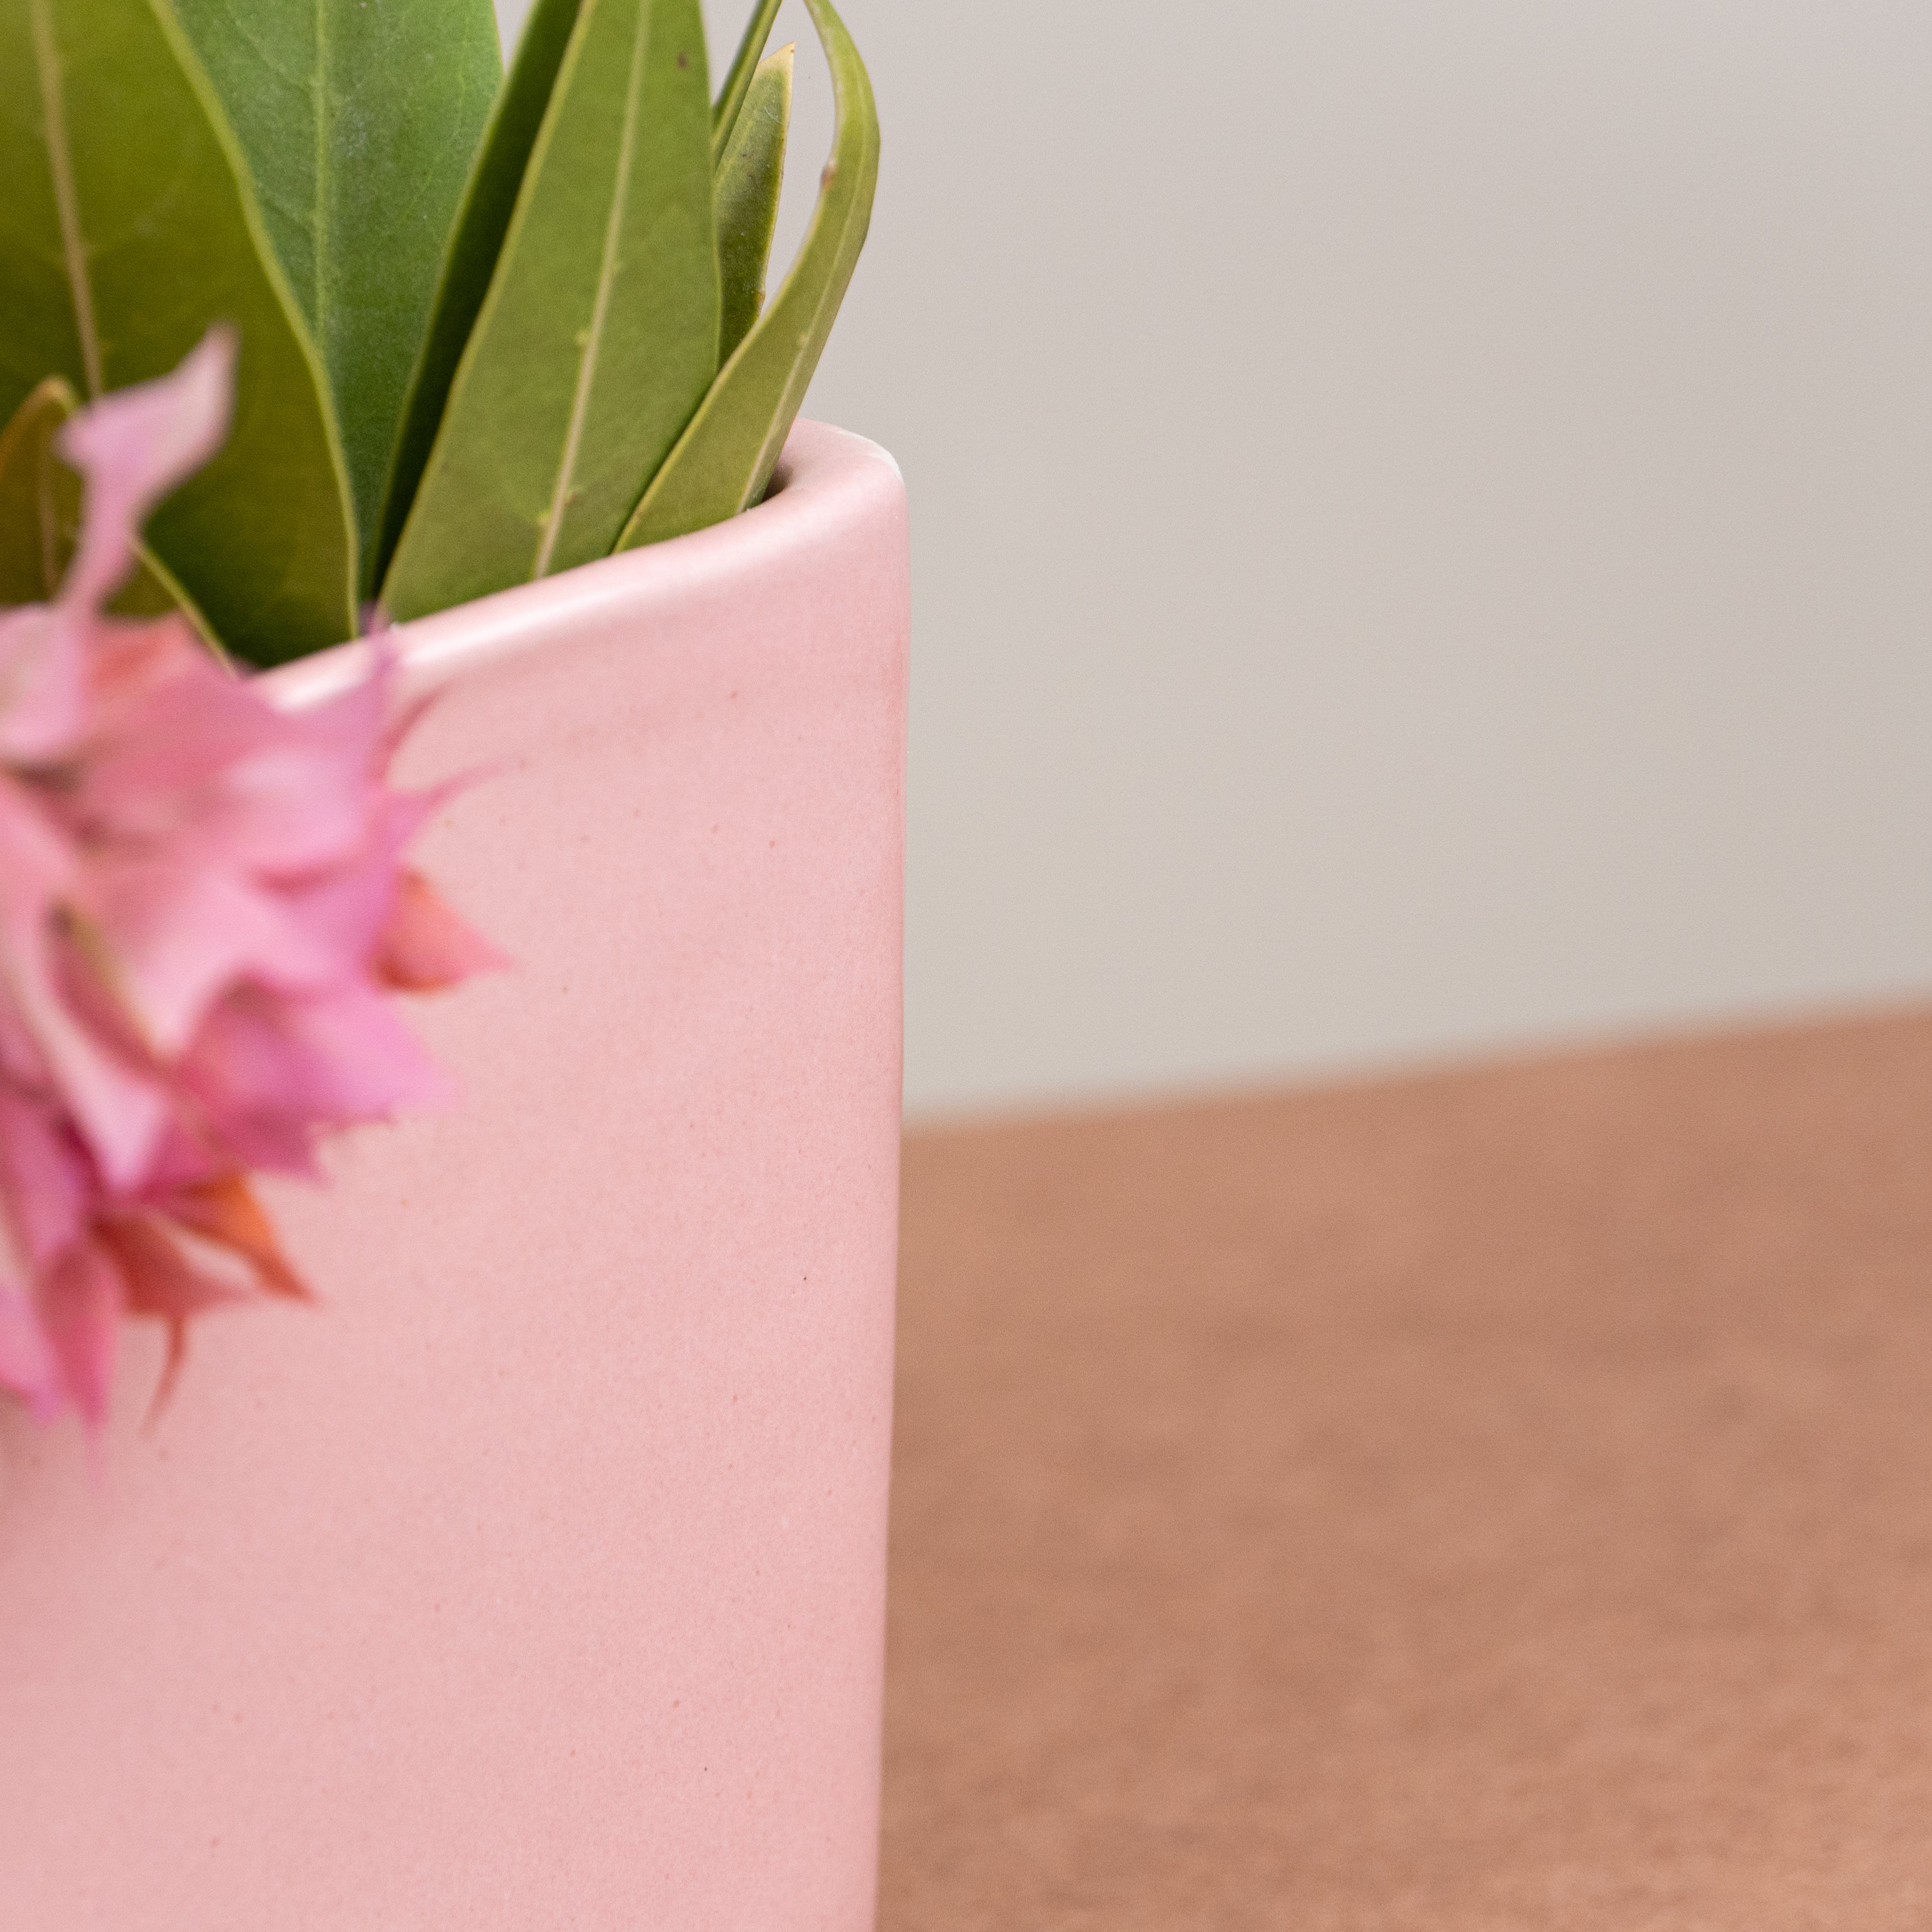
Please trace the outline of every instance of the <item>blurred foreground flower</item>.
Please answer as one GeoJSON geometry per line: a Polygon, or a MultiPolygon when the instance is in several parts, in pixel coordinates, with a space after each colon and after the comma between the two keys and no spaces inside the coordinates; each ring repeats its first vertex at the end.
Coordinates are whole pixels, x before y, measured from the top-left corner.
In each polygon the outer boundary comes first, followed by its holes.
{"type": "Polygon", "coordinates": [[[118,1322],[135,1313],[168,1324],[171,1378],[191,1314],[241,1296],[304,1294],[247,1184],[255,1170],[313,1176],[321,1136],[441,1094],[437,1071],[395,1012],[392,992],[448,986],[496,960],[401,857],[436,801],[389,788],[391,662],[380,649],[365,680],[323,706],[287,714],[219,665],[181,618],[132,623],[103,614],[132,568],[140,524],[153,504],[210,455],[226,433],[233,350],[215,334],[166,380],[108,395],[68,424],[62,449],[87,483],[86,522],[56,602],[0,611],[0,1381],[47,1418],[70,1407],[97,1430],[106,1415],[118,1322]]]}

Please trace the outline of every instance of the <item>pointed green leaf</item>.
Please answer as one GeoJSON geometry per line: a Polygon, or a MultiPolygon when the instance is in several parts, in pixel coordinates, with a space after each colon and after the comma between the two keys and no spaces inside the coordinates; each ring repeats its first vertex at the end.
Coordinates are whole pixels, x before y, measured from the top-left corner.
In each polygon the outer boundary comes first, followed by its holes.
{"type": "MultiPolygon", "coordinates": [[[[0,606],[52,601],[64,578],[76,542],[83,500],[82,480],[60,458],[56,443],[61,428],[79,406],[74,390],[62,378],[50,376],[30,392],[0,436],[0,606]]],[[[144,544],[136,542],[135,572],[112,603],[115,614],[130,618],[179,613],[211,645],[214,641],[197,608],[144,544]]]]}
{"type": "Polygon", "coordinates": [[[712,152],[714,166],[722,160],[744,106],[779,9],[782,0],[759,0],[748,20],[724,86],[712,110],[712,152]]]}
{"type": "Polygon", "coordinates": [[[704,45],[697,0],[584,0],[490,288],[458,372],[434,451],[384,586],[384,604],[395,617],[410,618],[606,554],[640,492],[689,418],[716,372],[719,295],[708,154],[704,45]]]}
{"type": "Polygon", "coordinates": [[[428,320],[442,256],[472,156],[502,75],[491,0],[174,0],[176,12],[223,104],[248,162],[268,230],[329,375],[363,547],[371,546],[396,442],[405,394],[428,320]]]}
{"type": "Polygon", "coordinates": [[[765,279],[777,214],[791,106],[795,49],[789,45],[760,64],[716,179],[714,194],[721,282],[720,358],[728,359],[758,318],[765,294],[765,279]]]}
{"type": "Polygon", "coordinates": [[[279,661],[339,641],[356,630],[355,544],[343,464],[323,374],[264,232],[239,154],[200,66],[164,0],[0,0],[0,415],[9,415],[46,374],[58,373],[86,398],[168,373],[220,319],[237,326],[242,339],[234,428],[221,452],[164,505],[151,526],[151,542],[231,646],[261,662],[279,661]]]}
{"type": "Polygon", "coordinates": [[[865,240],[876,183],[880,144],[875,106],[866,69],[829,0],[806,0],[832,71],[836,112],[832,152],[808,234],[784,284],[723,369],[690,424],[640,502],[618,542],[620,549],[663,539],[720,522],[756,502],[764,494],[831,328],[865,240]]]}
{"type": "Polygon", "coordinates": [[[437,434],[455,372],[484,301],[511,221],[531,151],[538,136],[578,13],[580,0],[536,0],[518,41],[516,54],[477,150],[440,262],[434,308],[412,371],[374,547],[365,562],[365,582],[371,586],[382,581],[437,434]]]}

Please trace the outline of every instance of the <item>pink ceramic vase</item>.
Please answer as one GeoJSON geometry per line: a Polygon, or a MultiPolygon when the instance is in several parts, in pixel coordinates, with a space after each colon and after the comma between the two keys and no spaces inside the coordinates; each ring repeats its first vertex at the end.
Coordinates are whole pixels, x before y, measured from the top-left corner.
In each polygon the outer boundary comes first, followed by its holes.
{"type": "MultiPolygon", "coordinates": [[[[278,1190],[271,1204],[322,1305],[251,1308],[200,1323],[173,1405],[144,1433],[139,1418],[160,1360],[151,1336],[130,1343],[118,1418],[94,1474],[78,1432],[0,1419],[0,1924],[51,1932],[866,1932],[874,1888],[900,1078],[902,771],[908,604],[904,497],[891,460],[858,438],[801,424],[770,500],[732,523],[438,616],[400,632],[406,688],[434,697],[402,770],[414,782],[476,773],[420,845],[427,869],[515,967],[414,1010],[462,1092],[454,1109],[346,1142],[327,1191],[278,1190]]],[[[352,647],[275,673],[272,687],[298,705],[359,670],[352,647]]]]}

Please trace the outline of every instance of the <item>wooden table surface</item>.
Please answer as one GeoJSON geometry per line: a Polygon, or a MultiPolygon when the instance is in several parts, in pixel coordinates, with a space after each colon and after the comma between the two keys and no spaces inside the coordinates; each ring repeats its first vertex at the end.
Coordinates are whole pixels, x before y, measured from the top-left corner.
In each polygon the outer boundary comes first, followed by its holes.
{"type": "Polygon", "coordinates": [[[1923,1932],[1932,1925],[1932,1017],[1909,1017],[1570,1058],[1232,1103],[914,1136],[907,1147],[881,1932],[1168,1932],[1255,1928],[1299,1932],[1923,1932]]]}

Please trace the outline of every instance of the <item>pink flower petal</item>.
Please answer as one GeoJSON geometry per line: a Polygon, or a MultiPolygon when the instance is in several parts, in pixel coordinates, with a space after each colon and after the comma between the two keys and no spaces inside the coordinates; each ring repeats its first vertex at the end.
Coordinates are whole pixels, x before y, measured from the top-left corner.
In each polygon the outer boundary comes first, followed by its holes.
{"type": "Polygon", "coordinates": [[[0,760],[17,764],[44,765],[69,755],[82,729],[86,714],[85,648],[79,627],[69,613],[56,607],[30,605],[0,611],[0,760]]]}
{"type": "Polygon", "coordinates": [[[98,1431],[106,1420],[123,1294],[122,1279],[105,1252],[92,1241],[74,1245],[46,1274],[40,1296],[40,1324],[57,1363],[64,1395],[91,1429],[98,1431]]]}
{"type": "Polygon", "coordinates": [[[38,1269],[82,1236],[92,1204],[93,1179],[75,1136],[51,1107],[0,1084],[0,1201],[24,1259],[38,1269]]]}
{"type": "Polygon", "coordinates": [[[220,446],[227,431],[236,351],[233,332],[214,328],[170,376],[104,396],[66,425],[60,437],[61,453],[82,474],[87,485],[86,523],[60,596],[62,603],[94,611],[119,587],[133,565],[136,542],[148,511],[173,487],[201,466],[220,446]]]}
{"type": "Polygon", "coordinates": [[[506,967],[505,957],[458,916],[418,872],[406,868],[402,874],[392,918],[382,937],[375,963],[376,973],[384,984],[401,990],[429,991],[450,986],[476,973],[506,967]]]}
{"type": "Polygon", "coordinates": [[[38,1420],[47,1420],[59,1412],[65,1394],[61,1366],[41,1324],[39,1312],[28,1294],[11,1285],[0,1285],[0,1385],[27,1401],[38,1420]]]}
{"type": "Polygon", "coordinates": [[[211,1135],[242,1166],[296,1173],[311,1172],[315,1137],[321,1130],[387,1120],[403,1107],[434,1105],[448,1098],[447,1082],[388,1000],[370,987],[351,986],[313,998],[274,998],[248,987],[230,996],[211,1016],[181,1066],[182,1084],[203,1109],[211,1135]]]}
{"type": "Polygon", "coordinates": [[[86,910],[114,972],[113,992],[130,1012],[151,1052],[170,1060],[184,1051],[215,1000],[236,984],[248,978],[284,992],[316,990],[352,973],[358,963],[322,944],[280,896],[262,890],[244,877],[190,863],[184,856],[172,854],[104,859],[92,869],[86,910]]]}
{"type": "Polygon", "coordinates": [[[74,880],[78,860],[52,832],[42,813],[0,772],[0,994],[31,1032],[49,1076],[115,1184],[136,1180],[165,1118],[165,1100],[155,1085],[104,1046],[74,1012],[59,982],[52,926],[54,913],[74,880]]]}
{"type": "Polygon", "coordinates": [[[218,332],[169,379],[105,398],[68,426],[62,448],[87,478],[87,523],[56,603],[0,614],[0,1381],[46,1414],[71,1406],[97,1431],[106,1414],[118,1322],[137,1314],[167,1324],[172,1379],[190,1316],[238,1296],[305,1294],[246,1183],[255,1168],[315,1175],[316,1145],[328,1133],[446,1097],[445,1082],[394,1009],[393,989],[448,985],[498,958],[404,863],[405,849],[446,796],[393,788],[387,767],[413,712],[394,716],[394,649],[379,639],[366,679],[320,706],[286,713],[214,662],[178,618],[124,623],[100,608],[130,568],[142,522],[158,498],[214,449],[224,432],[234,345],[218,332]]]}
{"type": "Polygon", "coordinates": [[[234,1274],[220,1274],[200,1263],[193,1249],[158,1215],[116,1215],[103,1218],[96,1237],[115,1262],[124,1285],[124,1301],[129,1310],[176,1322],[222,1304],[245,1298],[249,1286],[234,1274]]]}
{"type": "Polygon", "coordinates": [[[258,1284],[265,1292],[292,1300],[311,1300],[311,1292],[283,1252],[271,1222],[241,1176],[232,1173],[172,1192],[161,1205],[170,1220],[241,1258],[253,1270],[258,1284]]]}

